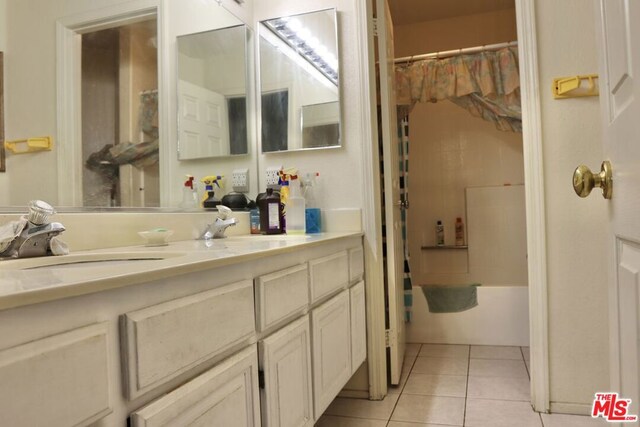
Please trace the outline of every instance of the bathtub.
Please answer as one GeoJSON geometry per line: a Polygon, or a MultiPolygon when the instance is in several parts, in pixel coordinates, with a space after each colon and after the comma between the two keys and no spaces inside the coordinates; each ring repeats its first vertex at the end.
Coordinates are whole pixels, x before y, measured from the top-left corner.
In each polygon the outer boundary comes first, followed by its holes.
{"type": "Polygon", "coordinates": [[[406,324],[407,342],[422,343],[461,344],[484,345],[529,346],[529,317],[528,286],[497,286],[483,285],[477,289],[478,295],[478,306],[466,311],[455,313],[430,313],[422,290],[418,287],[413,287],[413,310],[412,321],[406,324]]]}

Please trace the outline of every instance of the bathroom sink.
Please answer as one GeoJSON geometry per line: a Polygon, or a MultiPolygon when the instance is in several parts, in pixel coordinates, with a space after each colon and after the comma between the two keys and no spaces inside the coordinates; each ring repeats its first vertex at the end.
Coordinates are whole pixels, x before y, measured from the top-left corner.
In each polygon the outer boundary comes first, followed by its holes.
{"type": "Polygon", "coordinates": [[[76,268],[101,266],[110,267],[129,264],[133,262],[162,260],[182,256],[186,254],[183,252],[159,252],[152,251],[142,252],[132,251],[130,252],[109,252],[97,253],[71,254],[63,256],[53,256],[4,260],[0,261],[0,270],[30,270],[44,268],[76,268]]]}

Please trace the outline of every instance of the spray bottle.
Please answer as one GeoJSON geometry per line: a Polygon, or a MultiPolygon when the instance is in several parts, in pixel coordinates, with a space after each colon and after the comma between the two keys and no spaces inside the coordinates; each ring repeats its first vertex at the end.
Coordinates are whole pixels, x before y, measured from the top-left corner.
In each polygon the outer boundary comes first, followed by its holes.
{"type": "Polygon", "coordinates": [[[203,178],[201,180],[205,185],[205,194],[204,194],[201,202],[203,208],[215,208],[221,203],[220,200],[215,197],[213,186],[215,184],[218,188],[222,188],[221,187],[219,182],[224,178],[220,175],[211,175],[203,178]]]}
{"type": "Polygon", "coordinates": [[[318,191],[317,191],[319,172],[307,173],[302,180],[304,190],[303,194],[305,199],[305,215],[306,233],[320,233],[322,229],[321,222],[321,212],[317,201],[318,191]]]}
{"type": "Polygon", "coordinates": [[[182,201],[179,206],[184,209],[193,209],[198,208],[199,204],[197,190],[196,185],[194,182],[194,177],[191,175],[186,175],[186,180],[183,187],[182,201]]]}

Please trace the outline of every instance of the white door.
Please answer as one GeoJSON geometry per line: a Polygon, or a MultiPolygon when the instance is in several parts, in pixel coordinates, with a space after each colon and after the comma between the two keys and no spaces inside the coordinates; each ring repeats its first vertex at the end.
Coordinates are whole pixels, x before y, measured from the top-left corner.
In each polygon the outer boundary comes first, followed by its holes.
{"type": "Polygon", "coordinates": [[[220,156],[229,155],[229,143],[228,114],[225,96],[205,88],[183,80],[178,80],[178,88],[180,119],[179,128],[180,160],[195,158],[220,156]]]}
{"type": "MultiPolygon", "coordinates": [[[[630,413],[638,415],[640,411],[639,351],[640,239],[640,81],[634,74],[640,72],[640,3],[636,0],[599,0],[600,17],[600,79],[604,153],[605,159],[610,161],[613,173],[613,193],[609,203],[610,249],[609,303],[611,331],[610,336],[611,391],[620,393],[621,397],[632,400],[630,413]]],[[[623,424],[638,426],[637,422],[623,424]]],[[[597,194],[590,197],[601,197],[598,189],[597,194]]]]}
{"type": "Polygon", "coordinates": [[[260,367],[264,374],[264,385],[261,391],[262,424],[266,427],[312,427],[314,423],[312,396],[310,336],[309,316],[304,316],[260,342],[260,367]]]}
{"type": "Polygon", "coordinates": [[[387,0],[377,0],[376,6],[378,13],[377,19],[378,37],[378,49],[380,69],[380,88],[384,166],[384,182],[387,254],[387,279],[389,326],[389,335],[391,383],[395,385],[399,384],[405,349],[404,299],[403,275],[404,267],[404,249],[402,237],[399,171],[398,164],[399,158],[397,148],[397,116],[395,90],[394,56],[393,39],[393,25],[387,0]]]}

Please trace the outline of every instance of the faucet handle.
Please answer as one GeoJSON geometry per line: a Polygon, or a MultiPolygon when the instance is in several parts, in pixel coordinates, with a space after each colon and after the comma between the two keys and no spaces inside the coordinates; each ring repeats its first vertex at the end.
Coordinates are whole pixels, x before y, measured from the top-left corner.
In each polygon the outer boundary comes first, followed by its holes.
{"type": "Polygon", "coordinates": [[[218,217],[223,220],[225,220],[232,214],[232,210],[226,206],[219,204],[221,205],[217,205],[218,213],[218,217]]]}
{"type": "Polygon", "coordinates": [[[47,223],[50,216],[56,213],[55,209],[49,204],[41,200],[34,200],[30,202],[29,207],[28,219],[32,224],[37,225],[41,225],[47,223]]]}

